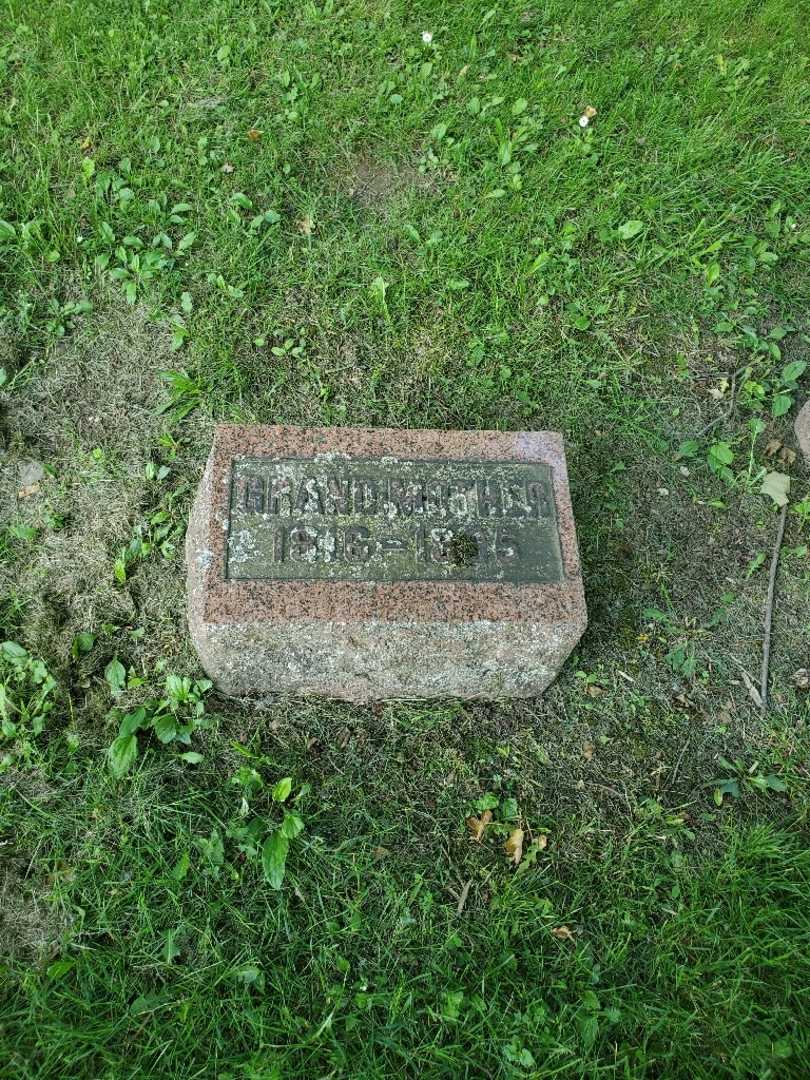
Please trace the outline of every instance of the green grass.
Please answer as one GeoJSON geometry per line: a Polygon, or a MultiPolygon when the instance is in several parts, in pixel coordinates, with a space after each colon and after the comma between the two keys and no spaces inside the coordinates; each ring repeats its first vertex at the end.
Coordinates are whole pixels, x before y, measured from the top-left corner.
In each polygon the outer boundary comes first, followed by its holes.
{"type": "Polygon", "coordinates": [[[810,656],[807,469],[791,457],[794,408],[806,392],[810,250],[810,14],[805,3],[770,1],[438,4],[0,0],[0,426],[0,640],[16,640],[34,659],[24,672],[0,656],[0,684],[33,715],[0,737],[0,1074],[18,1077],[800,1077],[806,1072],[809,969],[808,696],[797,673],[810,656]],[[202,678],[185,626],[181,537],[215,419],[269,422],[562,430],[566,441],[591,625],[579,649],[542,701],[486,705],[281,702],[250,710],[209,695],[191,763],[144,730],[133,772],[116,781],[106,760],[123,712],[163,698],[167,673],[202,678]],[[769,711],[755,709],[741,672],[757,680],[775,509],[760,489],[767,470],[792,477],[775,612],[769,711]],[[290,775],[305,828],[292,842],[282,890],[271,889],[246,825],[278,820],[271,784],[290,775]],[[473,843],[464,822],[489,801],[498,804],[482,844],[473,843]],[[530,853],[516,871],[502,845],[519,821],[530,853]],[[247,762],[266,781],[244,804],[234,777],[247,762]],[[55,681],[38,729],[41,660],[55,681]],[[123,693],[107,672],[116,657],[127,670],[123,693]]]}

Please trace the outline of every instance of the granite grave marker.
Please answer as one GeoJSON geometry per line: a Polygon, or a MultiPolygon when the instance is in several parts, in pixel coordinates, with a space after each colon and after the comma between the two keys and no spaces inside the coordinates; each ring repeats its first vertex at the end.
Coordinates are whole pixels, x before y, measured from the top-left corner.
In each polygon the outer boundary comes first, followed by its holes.
{"type": "Polygon", "coordinates": [[[190,519],[187,541],[189,627],[204,668],[220,689],[233,695],[317,694],[353,700],[430,697],[488,698],[537,695],[549,684],[585,629],[586,613],[561,436],[547,432],[513,433],[334,428],[244,427],[219,426],[190,519]]]}

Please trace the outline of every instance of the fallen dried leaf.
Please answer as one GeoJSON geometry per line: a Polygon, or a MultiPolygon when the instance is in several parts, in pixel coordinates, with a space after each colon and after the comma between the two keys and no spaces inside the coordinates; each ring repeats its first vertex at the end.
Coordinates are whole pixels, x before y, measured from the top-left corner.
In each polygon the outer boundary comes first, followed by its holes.
{"type": "Polygon", "coordinates": [[[298,221],[296,224],[298,230],[302,235],[310,237],[315,227],[312,217],[307,215],[298,221]]]}
{"type": "Polygon", "coordinates": [[[481,842],[485,829],[492,819],[492,810],[485,810],[479,819],[473,816],[466,819],[466,824],[471,833],[471,839],[476,842],[481,842]]]}
{"type": "Polygon", "coordinates": [[[708,391],[709,395],[716,401],[722,400],[726,393],[730,385],[727,379],[722,379],[717,387],[711,387],[708,391]]]}
{"type": "Polygon", "coordinates": [[[766,457],[773,457],[783,446],[781,440],[775,438],[770,440],[769,440],[765,447],[764,452],[766,457]]]}
{"type": "Polygon", "coordinates": [[[559,940],[566,940],[573,941],[575,940],[574,935],[567,925],[562,925],[551,930],[552,935],[559,940]]]}
{"type": "Polygon", "coordinates": [[[783,446],[778,455],[780,461],[783,465],[788,466],[792,465],[796,459],[796,452],[789,448],[783,446]]]}
{"type": "Polygon", "coordinates": [[[519,864],[523,855],[523,850],[524,830],[520,828],[515,828],[506,841],[504,845],[504,849],[507,855],[515,865],[519,864]]]}
{"type": "Polygon", "coordinates": [[[34,484],[28,485],[22,488],[18,492],[18,496],[21,498],[27,498],[40,492],[40,485],[36,483],[34,484]]]}
{"type": "Polygon", "coordinates": [[[790,485],[790,477],[786,474],[773,471],[767,473],[764,478],[760,489],[760,493],[769,496],[777,506],[781,507],[786,505],[789,501],[790,485]]]}
{"type": "Polygon", "coordinates": [[[247,138],[252,141],[257,141],[261,139],[263,132],[255,127],[248,129],[247,138]]]}

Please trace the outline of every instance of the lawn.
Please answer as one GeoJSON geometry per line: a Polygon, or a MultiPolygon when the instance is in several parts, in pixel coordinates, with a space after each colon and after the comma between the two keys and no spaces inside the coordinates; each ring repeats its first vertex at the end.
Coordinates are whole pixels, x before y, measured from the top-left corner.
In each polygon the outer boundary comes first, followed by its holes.
{"type": "Polygon", "coordinates": [[[608,1077],[803,1077],[810,1052],[810,698],[810,485],[791,427],[810,384],[810,8],[805,0],[639,0],[454,3],[341,0],[0,0],[0,643],[0,1076],[13,1078],[169,1078],[608,1077]],[[188,511],[217,421],[558,430],[565,436],[591,625],[579,647],[542,700],[485,704],[395,702],[366,708],[314,700],[232,703],[207,686],[186,632],[182,547],[188,511]],[[788,499],[775,596],[769,702],[757,705],[765,599],[780,510],[788,499]],[[134,762],[109,756],[121,724],[144,710],[134,762]],[[282,828],[290,842],[285,868],[265,843],[282,828]],[[504,847],[516,827],[526,834],[519,864],[504,847]]]}

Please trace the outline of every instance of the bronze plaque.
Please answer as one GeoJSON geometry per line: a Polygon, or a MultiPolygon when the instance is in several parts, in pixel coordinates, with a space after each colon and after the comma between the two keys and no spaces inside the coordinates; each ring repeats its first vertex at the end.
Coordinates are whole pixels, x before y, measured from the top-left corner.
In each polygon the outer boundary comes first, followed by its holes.
{"type": "Polygon", "coordinates": [[[307,459],[236,458],[232,468],[226,575],[231,580],[478,581],[482,582],[559,583],[563,578],[551,469],[544,463],[496,461],[402,460],[390,457],[362,460],[327,454],[307,459]]]}

